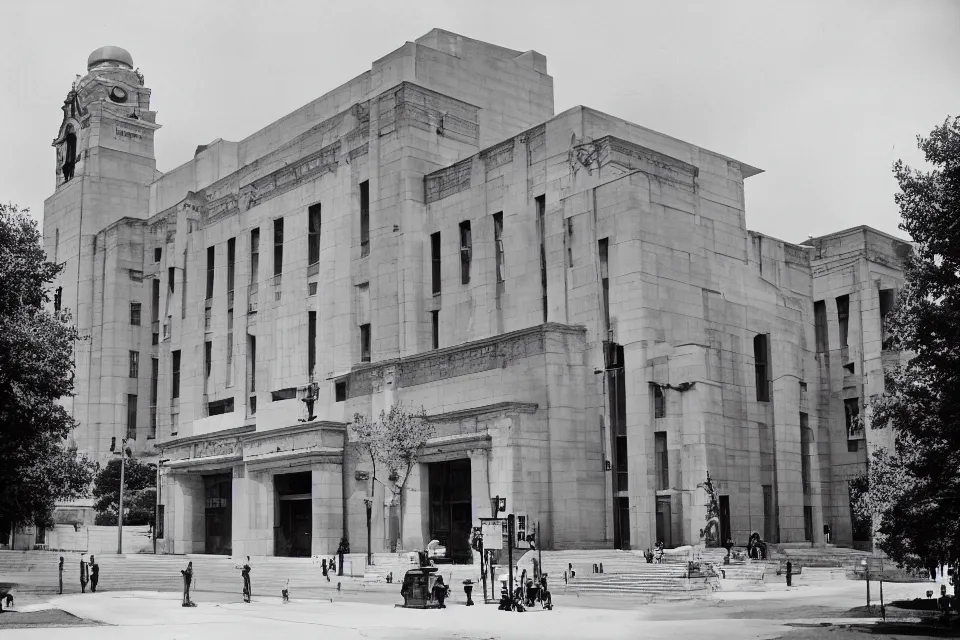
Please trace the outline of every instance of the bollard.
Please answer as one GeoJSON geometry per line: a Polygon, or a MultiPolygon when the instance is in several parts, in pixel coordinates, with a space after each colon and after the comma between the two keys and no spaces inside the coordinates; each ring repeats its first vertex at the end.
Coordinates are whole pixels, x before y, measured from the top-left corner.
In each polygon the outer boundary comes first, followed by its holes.
{"type": "Polygon", "coordinates": [[[341,582],[338,582],[337,586],[337,590],[339,594],[341,590],[341,582]]]}
{"type": "Polygon", "coordinates": [[[598,573],[598,567],[597,563],[594,563],[593,566],[593,572],[594,574],[598,573]]]}
{"type": "MultiPolygon", "coordinates": [[[[565,585],[568,584],[568,575],[566,571],[565,570],[563,574],[565,585]]],[[[928,592],[931,594],[932,596],[932,592],[928,592]]]]}
{"type": "Polygon", "coordinates": [[[600,563],[599,566],[599,573],[603,574],[604,573],[603,564],[604,563],[600,563]]]}
{"type": "Polygon", "coordinates": [[[466,606],[473,606],[474,604],[472,597],[473,581],[468,579],[463,581],[464,589],[465,594],[467,599],[466,606]]]}

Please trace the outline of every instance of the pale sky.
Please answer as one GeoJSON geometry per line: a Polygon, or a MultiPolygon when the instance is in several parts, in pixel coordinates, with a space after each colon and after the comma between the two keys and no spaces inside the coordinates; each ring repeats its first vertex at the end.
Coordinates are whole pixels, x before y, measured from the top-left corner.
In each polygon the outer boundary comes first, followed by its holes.
{"type": "Polygon", "coordinates": [[[85,74],[88,54],[103,45],[127,48],[146,79],[161,128],[156,135],[157,167],[165,172],[192,158],[196,147],[218,138],[239,140],[370,68],[371,62],[436,27],[522,51],[533,49],[545,55],[554,80],[556,113],[581,103],[766,170],[745,182],[747,227],[792,242],[863,223],[900,236],[891,165],[898,157],[918,166],[922,159],[915,139],[960,110],[960,1],[657,1],[610,2],[553,0],[395,1],[391,2],[282,0],[88,1],[3,1],[0,5],[0,87],[4,151],[0,156],[0,200],[31,208],[37,219],[54,187],[55,150],[50,146],[61,121],[60,106],[76,74],[85,74]]]}

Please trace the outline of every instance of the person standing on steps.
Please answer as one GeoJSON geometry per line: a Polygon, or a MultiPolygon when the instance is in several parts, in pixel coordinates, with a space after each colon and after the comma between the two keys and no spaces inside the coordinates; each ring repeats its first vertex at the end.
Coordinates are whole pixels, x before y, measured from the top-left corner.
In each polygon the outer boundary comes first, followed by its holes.
{"type": "Polygon", "coordinates": [[[58,573],[59,575],[59,595],[63,595],[63,576],[64,562],[64,558],[62,555],[59,559],[58,573]]]}
{"type": "Polygon", "coordinates": [[[95,593],[97,587],[99,576],[99,565],[97,564],[93,555],[91,555],[90,560],[90,577],[91,593],[95,593]]]}
{"type": "Polygon", "coordinates": [[[88,566],[84,558],[85,554],[81,554],[80,565],[80,573],[81,593],[85,593],[87,582],[88,584],[88,566]]]}

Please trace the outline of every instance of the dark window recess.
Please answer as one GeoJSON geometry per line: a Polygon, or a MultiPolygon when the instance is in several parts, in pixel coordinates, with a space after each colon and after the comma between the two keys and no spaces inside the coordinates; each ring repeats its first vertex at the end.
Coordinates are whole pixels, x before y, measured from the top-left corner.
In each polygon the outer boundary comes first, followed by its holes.
{"type": "Polygon", "coordinates": [[[178,399],[180,395],[180,376],[181,354],[181,350],[172,351],[172,383],[171,388],[172,392],[171,397],[173,399],[178,399]]]}
{"type": "Polygon", "coordinates": [[[158,510],[156,526],[156,537],[163,540],[164,536],[165,505],[160,504],[162,505],[158,505],[158,510]]]}
{"type": "Polygon", "coordinates": [[[212,370],[212,342],[207,340],[204,344],[204,374],[205,378],[209,378],[211,374],[212,370]]]}
{"type": "Polygon", "coordinates": [[[249,277],[249,285],[256,285],[258,282],[259,258],[259,249],[260,229],[252,229],[250,238],[251,244],[251,265],[249,277]]]}
{"type": "Polygon", "coordinates": [[[801,441],[801,472],[802,490],[804,494],[809,494],[811,489],[810,467],[811,455],[812,432],[809,428],[808,414],[801,412],[799,415],[800,419],[801,441]]]}
{"type": "Polygon", "coordinates": [[[768,334],[759,334],[754,337],[754,349],[756,384],[756,395],[757,401],[764,402],[768,402],[770,398],[769,387],[769,353],[768,334]]]}
{"type": "Polygon", "coordinates": [[[315,296],[317,293],[318,287],[318,283],[316,282],[312,282],[308,284],[308,295],[311,296],[315,296]]]}
{"type": "Polygon", "coordinates": [[[365,256],[369,254],[369,218],[370,214],[369,207],[369,181],[364,181],[359,184],[360,198],[360,235],[361,257],[365,256]]]}
{"type": "Polygon", "coordinates": [[[274,219],[274,276],[282,275],[283,270],[283,253],[284,231],[284,222],[283,218],[274,219]]]}
{"type": "Polygon", "coordinates": [[[609,243],[608,238],[603,238],[598,241],[598,251],[600,266],[602,324],[603,338],[608,338],[610,329],[609,296],[608,252],[609,250],[609,243]]]}
{"type": "Polygon", "coordinates": [[[617,491],[628,491],[628,471],[627,438],[625,435],[618,435],[616,438],[616,457],[617,479],[617,491]]]}
{"type": "Polygon", "coordinates": [[[664,418],[666,413],[665,408],[665,397],[663,389],[660,385],[653,385],[654,395],[654,408],[655,418],[664,418]]]}
{"type": "Polygon", "coordinates": [[[308,334],[307,338],[308,356],[308,376],[312,382],[317,358],[316,334],[317,328],[317,313],[314,311],[308,311],[308,334]]]}
{"type": "Polygon", "coordinates": [[[248,365],[249,387],[249,392],[253,394],[256,390],[256,336],[248,334],[248,365]]]}
{"type": "Polygon", "coordinates": [[[827,321],[825,301],[821,300],[814,302],[814,313],[815,331],[816,349],[818,353],[823,353],[827,352],[829,348],[828,344],[827,321]]]}
{"type": "Polygon", "coordinates": [[[158,397],[159,358],[151,358],[151,385],[150,398],[151,406],[156,406],[158,397]]]}
{"type": "Polygon", "coordinates": [[[858,434],[860,429],[859,420],[859,398],[844,399],[845,422],[848,438],[855,438],[858,434]]]}
{"type": "Polygon", "coordinates": [[[849,296],[845,295],[836,298],[839,330],[840,348],[848,347],[849,302],[849,296]]]}
{"type": "Polygon", "coordinates": [[[667,444],[667,432],[654,432],[655,440],[655,462],[656,470],[657,490],[668,490],[670,485],[669,474],[669,466],[667,444]]]}
{"type": "Polygon", "coordinates": [[[208,403],[208,415],[210,416],[221,415],[227,413],[232,413],[234,410],[234,398],[228,398],[222,400],[214,401],[208,403]]]}
{"type": "Polygon", "coordinates": [[[364,324],[359,327],[360,333],[361,362],[371,362],[371,329],[370,324],[364,324]]]}
{"type": "Polygon", "coordinates": [[[537,228],[539,241],[541,287],[542,309],[542,316],[543,322],[547,322],[548,316],[547,277],[546,249],[545,244],[545,196],[539,196],[535,198],[537,228]]]}
{"type": "Polygon", "coordinates": [[[187,295],[187,251],[184,249],[183,260],[183,267],[181,277],[181,319],[186,319],[187,295]]]}
{"type": "Polygon", "coordinates": [[[439,310],[434,310],[436,311],[431,311],[432,331],[432,349],[439,349],[439,310]]]}
{"type": "Polygon", "coordinates": [[[297,391],[296,387],[292,387],[271,392],[271,401],[274,402],[292,399],[296,399],[297,391]]]}
{"type": "Polygon", "coordinates": [[[879,291],[879,303],[881,320],[882,336],[882,349],[886,350],[892,348],[893,344],[892,337],[889,325],[890,321],[889,315],[895,306],[896,296],[896,289],[885,289],[879,291]]]}
{"type": "MultiPolygon", "coordinates": [[[[493,214],[494,230],[496,281],[498,284],[505,282],[504,256],[503,235],[503,216],[502,212],[493,214]]],[[[498,286],[498,295],[500,289],[498,286]]]]}
{"type": "Polygon", "coordinates": [[[343,402],[347,400],[347,382],[344,380],[335,382],[335,402],[343,402]]]}
{"type": "Polygon", "coordinates": [[[127,417],[126,438],[136,440],[137,422],[137,406],[138,396],[134,394],[127,394],[127,417]]]}
{"type": "Polygon", "coordinates": [[[168,267],[168,293],[173,294],[175,290],[175,267],[168,267]]]}
{"type": "Polygon", "coordinates": [[[129,378],[139,378],[139,352],[131,350],[129,353],[129,378]]]}
{"type": "Polygon", "coordinates": [[[162,253],[162,249],[160,248],[155,248],[154,251],[154,262],[156,263],[161,261],[162,253]]]}
{"type": "Polygon", "coordinates": [[[152,345],[158,345],[159,343],[159,335],[161,335],[157,332],[153,332],[155,333],[152,333],[152,345]]]}
{"type": "Polygon", "coordinates": [[[573,259],[573,222],[572,218],[567,218],[566,250],[567,256],[567,264],[568,268],[572,268],[574,266],[573,259]]]}
{"type": "Polygon", "coordinates": [[[139,326],[141,323],[141,303],[137,302],[130,302],[130,324],[132,325],[139,326]]]}
{"type": "Polygon", "coordinates": [[[855,453],[859,451],[859,440],[849,439],[848,438],[847,443],[848,453],[855,453]]]}
{"type": "Polygon", "coordinates": [[[806,541],[813,541],[813,515],[812,506],[807,505],[803,507],[804,523],[804,533],[806,541]]]}
{"type": "Polygon", "coordinates": [[[319,262],[320,256],[321,222],[321,204],[317,203],[308,208],[308,265],[312,265],[319,262]]]}
{"type": "Polygon", "coordinates": [[[461,284],[469,284],[470,280],[470,272],[472,256],[472,248],[471,225],[470,221],[464,221],[459,224],[460,245],[461,284]]]}
{"type": "Polygon", "coordinates": [[[844,369],[846,374],[852,375],[855,374],[855,364],[854,362],[850,362],[850,363],[843,365],[843,369],[844,369]]]}
{"type": "Polygon", "coordinates": [[[207,250],[206,286],[205,298],[209,300],[213,297],[215,268],[215,247],[211,246],[207,250]]]}
{"type": "Polygon", "coordinates": [[[227,245],[227,292],[234,292],[235,280],[236,238],[229,238],[227,245]]]}
{"type": "Polygon", "coordinates": [[[152,322],[159,322],[160,300],[160,283],[159,279],[155,278],[152,281],[151,318],[152,322]]]}
{"type": "Polygon", "coordinates": [[[251,416],[256,415],[257,407],[257,397],[254,395],[249,397],[249,413],[251,416]]]}
{"type": "Polygon", "coordinates": [[[431,243],[431,251],[432,273],[431,281],[432,285],[431,292],[438,295],[441,291],[441,269],[440,246],[440,231],[430,235],[431,243]]]}

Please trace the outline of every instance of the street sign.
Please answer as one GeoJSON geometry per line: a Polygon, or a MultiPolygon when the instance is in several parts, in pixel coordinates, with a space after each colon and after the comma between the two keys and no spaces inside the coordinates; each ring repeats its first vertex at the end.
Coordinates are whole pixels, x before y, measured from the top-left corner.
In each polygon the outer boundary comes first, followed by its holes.
{"type": "Polygon", "coordinates": [[[505,520],[501,519],[481,519],[481,528],[484,550],[499,550],[503,548],[503,542],[504,526],[505,520]]]}

